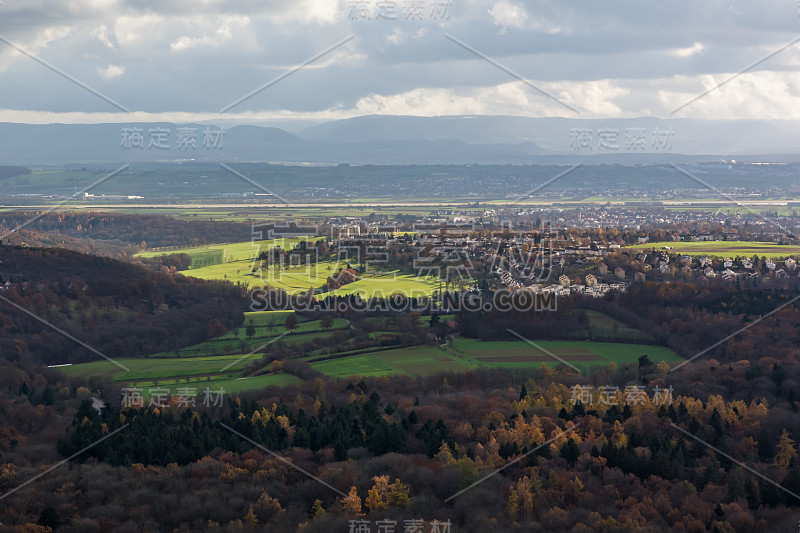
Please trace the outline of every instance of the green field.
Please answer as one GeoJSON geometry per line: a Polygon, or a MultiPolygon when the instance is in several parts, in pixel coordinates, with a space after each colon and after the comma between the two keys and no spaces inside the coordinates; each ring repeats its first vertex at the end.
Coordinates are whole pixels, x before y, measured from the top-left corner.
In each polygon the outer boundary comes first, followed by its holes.
{"type": "MultiPolygon", "coordinates": [[[[459,372],[481,368],[539,368],[543,363],[552,368],[562,364],[559,358],[584,371],[595,366],[606,366],[612,362],[619,364],[637,364],[639,357],[646,354],[653,363],[664,361],[673,365],[682,359],[667,348],[660,346],[582,341],[535,341],[541,350],[522,341],[499,341],[487,342],[469,339],[457,338],[451,347],[446,348],[417,346],[335,358],[311,363],[311,367],[330,377],[380,376],[391,375],[425,376],[443,372],[459,372]]],[[[266,387],[300,382],[299,378],[285,374],[269,374],[247,377],[241,376],[241,370],[261,355],[234,355],[168,359],[125,358],[116,361],[130,369],[126,372],[107,360],[68,366],[59,369],[69,376],[102,376],[133,386],[143,388],[146,396],[148,387],[162,387],[174,392],[179,387],[223,389],[229,394],[266,387]],[[222,372],[231,363],[235,363],[222,372]]]]}
{"type": "Polygon", "coordinates": [[[619,364],[638,364],[639,357],[646,354],[653,363],[664,361],[671,364],[681,361],[680,357],[666,347],[648,345],[583,341],[534,341],[542,350],[522,341],[495,341],[487,342],[469,339],[457,338],[450,348],[413,347],[351,356],[312,363],[312,367],[330,377],[365,376],[377,376],[397,374],[416,376],[430,375],[440,372],[461,372],[469,369],[502,367],[509,368],[539,368],[543,363],[552,368],[562,363],[553,354],[584,371],[596,366],[606,366],[612,362],[619,364]]]}
{"type": "Polygon", "coordinates": [[[277,346],[308,342],[318,338],[328,338],[335,330],[349,328],[349,323],[345,319],[335,318],[331,329],[323,329],[319,320],[308,320],[298,315],[298,328],[289,334],[283,325],[287,316],[294,311],[264,311],[245,313],[244,326],[230,330],[223,336],[179,350],[159,353],[137,358],[121,358],[114,360],[128,370],[105,360],[60,367],[61,371],[69,376],[89,377],[94,376],[106,378],[132,386],[144,388],[153,387],[166,387],[172,390],[178,387],[223,387],[227,393],[263,387],[272,384],[281,385],[301,381],[293,376],[280,374],[243,377],[242,370],[253,362],[262,358],[261,353],[247,354],[251,351],[261,351],[271,345],[277,346]],[[246,338],[246,326],[252,323],[256,331],[252,338],[246,338]]]}
{"type": "Polygon", "coordinates": [[[800,256],[800,246],[782,245],[774,243],[764,242],[718,241],[697,241],[695,242],[666,242],[639,244],[626,247],[625,249],[649,251],[653,249],[660,250],[665,246],[672,247],[668,252],[673,253],[700,256],[704,255],[722,257],[751,257],[755,255],[774,259],[792,256],[800,256]]]}
{"type": "Polygon", "coordinates": [[[253,242],[249,240],[244,242],[231,243],[192,247],[183,248],[150,250],[136,254],[137,257],[153,257],[168,254],[182,253],[190,255],[193,259],[206,257],[211,254],[217,254],[221,255],[227,251],[227,262],[251,260],[255,257],[262,251],[278,246],[285,249],[292,248],[298,243],[305,240],[313,240],[313,237],[304,237],[302,238],[292,238],[268,240],[253,242]]]}
{"type": "Polygon", "coordinates": [[[453,348],[470,363],[480,366],[497,367],[539,367],[543,362],[551,367],[563,364],[560,359],[583,370],[596,366],[607,366],[611,361],[619,365],[638,363],[639,357],[646,354],[653,363],[664,361],[671,364],[681,361],[681,358],[668,348],[659,346],[624,343],[618,343],[583,341],[533,341],[539,348],[522,341],[505,341],[487,342],[469,339],[456,339],[453,348]]]}
{"type": "MultiPolygon", "coordinates": [[[[261,253],[278,245],[285,249],[291,249],[303,238],[262,241],[256,243],[248,242],[142,252],[136,257],[153,257],[167,254],[184,253],[192,256],[192,267],[182,274],[208,280],[225,280],[251,287],[261,287],[268,286],[284,290],[291,295],[313,289],[320,294],[329,276],[334,275],[347,266],[345,261],[322,261],[309,266],[294,266],[279,270],[271,269],[252,273],[255,258],[261,253]]],[[[434,290],[437,280],[397,271],[364,274],[359,280],[324,294],[335,296],[358,294],[363,298],[374,296],[388,296],[399,293],[409,296],[430,296],[434,290]]]]}
{"type": "MultiPolygon", "coordinates": [[[[341,353],[331,355],[332,342],[305,354],[301,359],[326,376],[341,378],[359,376],[407,375],[414,377],[484,368],[539,368],[544,364],[552,368],[561,364],[563,360],[583,371],[614,362],[618,364],[637,364],[639,357],[646,354],[653,363],[664,361],[672,365],[682,360],[666,347],[626,342],[599,342],[584,340],[534,341],[538,347],[518,340],[488,342],[458,337],[448,345],[399,348],[376,347],[367,353],[348,354],[358,337],[338,340],[341,353]]],[[[331,338],[335,330],[346,330],[351,326],[345,319],[336,318],[331,329],[323,329],[319,320],[310,320],[298,315],[299,328],[288,335],[283,324],[291,311],[245,312],[244,326],[233,329],[221,337],[179,350],[154,354],[147,357],[117,359],[127,370],[104,360],[59,368],[67,375],[84,377],[99,376],[142,389],[147,398],[149,388],[166,388],[174,394],[179,387],[222,389],[229,394],[276,385],[280,386],[300,382],[299,378],[284,373],[242,376],[243,369],[261,358],[261,354],[246,355],[251,351],[273,343],[275,347],[331,338]],[[246,325],[255,326],[255,334],[249,339],[245,337],[246,325]]],[[[646,340],[647,335],[598,311],[586,311],[588,322],[587,332],[594,332],[607,338],[615,336],[636,342],[637,337],[646,340]]],[[[377,329],[366,334],[376,340],[383,333],[396,334],[387,319],[378,317],[365,319],[377,329]]],[[[455,319],[454,315],[444,315],[441,320],[455,319]]]]}
{"type": "Polygon", "coordinates": [[[397,374],[403,374],[413,376],[422,376],[434,374],[441,372],[459,372],[470,368],[446,352],[437,348],[425,347],[410,347],[352,356],[313,363],[311,366],[328,376],[335,377],[360,376],[377,376],[397,374]]]}

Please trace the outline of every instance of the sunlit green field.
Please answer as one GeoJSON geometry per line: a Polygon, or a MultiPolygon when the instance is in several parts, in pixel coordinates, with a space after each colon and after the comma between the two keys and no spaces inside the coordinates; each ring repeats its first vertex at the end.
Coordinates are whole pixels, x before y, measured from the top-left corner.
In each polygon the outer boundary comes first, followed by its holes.
{"type": "Polygon", "coordinates": [[[257,256],[261,252],[279,246],[285,249],[290,249],[300,242],[306,240],[313,240],[315,237],[303,237],[301,238],[294,238],[276,239],[260,241],[248,241],[233,243],[220,244],[164,250],[154,250],[137,253],[137,257],[154,257],[160,255],[182,253],[190,255],[193,259],[197,257],[204,257],[210,254],[226,254],[227,262],[251,260],[257,256]]]}
{"type": "Polygon", "coordinates": [[[670,242],[650,243],[633,245],[625,248],[633,250],[649,250],[653,249],[660,250],[665,246],[671,247],[670,253],[693,255],[704,255],[735,258],[736,256],[749,257],[756,255],[769,258],[782,258],[800,255],[800,246],[782,245],[774,243],[764,242],[720,241],[699,241],[695,242],[670,242]]]}
{"type": "MultiPolygon", "coordinates": [[[[347,266],[347,261],[323,261],[309,265],[290,266],[279,269],[271,268],[260,271],[254,269],[254,259],[260,253],[278,245],[285,249],[293,248],[301,240],[314,238],[301,238],[214,245],[163,251],[150,251],[139,253],[139,257],[151,257],[171,253],[187,253],[193,258],[193,265],[184,275],[210,280],[225,280],[252,288],[269,286],[294,294],[311,290],[320,293],[329,276],[334,275],[347,266]]],[[[357,281],[325,294],[339,296],[359,293],[362,298],[400,293],[409,296],[430,296],[438,280],[396,271],[365,274],[357,281]]]]}

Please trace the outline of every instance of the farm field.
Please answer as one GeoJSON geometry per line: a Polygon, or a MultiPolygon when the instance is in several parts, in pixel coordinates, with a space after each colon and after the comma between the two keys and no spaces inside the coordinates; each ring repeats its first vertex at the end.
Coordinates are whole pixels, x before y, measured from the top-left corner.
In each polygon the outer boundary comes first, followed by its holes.
{"type": "Polygon", "coordinates": [[[127,371],[106,360],[77,364],[59,368],[67,376],[79,376],[87,378],[93,376],[104,377],[136,387],[149,387],[171,385],[188,386],[193,384],[210,383],[216,384],[221,380],[232,380],[241,377],[241,369],[250,364],[253,360],[260,359],[260,354],[249,355],[239,354],[235,355],[164,359],[138,358],[121,358],[114,361],[129,369],[127,371]],[[232,365],[223,372],[222,371],[227,365],[232,365]]]}
{"type": "MultiPolygon", "coordinates": [[[[292,311],[245,312],[244,325],[218,338],[174,352],[165,352],[140,358],[117,359],[128,371],[106,360],[72,365],[60,368],[66,375],[86,377],[96,376],[111,379],[127,386],[141,388],[144,396],[149,399],[148,388],[165,388],[174,394],[181,387],[190,387],[201,391],[208,387],[231,394],[273,385],[283,385],[300,382],[300,378],[287,374],[267,374],[244,377],[241,370],[261,358],[261,354],[246,355],[250,351],[271,342],[290,345],[329,337],[334,331],[349,328],[348,321],[335,317],[333,327],[327,330],[322,328],[319,320],[310,320],[298,315],[299,328],[290,334],[285,334],[284,320],[292,311]],[[255,327],[253,338],[246,338],[246,327],[251,324],[255,327]]],[[[404,348],[378,349],[374,351],[320,360],[327,352],[316,350],[300,359],[309,362],[313,368],[330,377],[373,376],[396,375],[425,376],[443,372],[461,372],[471,369],[499,367],[511,368],[540,367],[543,363],[553,368],[562,363],[547,353],[548,351],[584,371],[594,366],[605,366],[612,362],[619,364],[637,364],[640,356],[646,354],[653,363],[665,361],[671,365],[682,360],[666,347],[642,344],[563,340],[534,341],[542,350],[522,341],[482,341],[457,337],[450,345],[442,347],[419,346],[404,348]]],[[[608,337],[612,331],[621,336],[645,335],[602,313],[586,310],[590,329],[608,337]]],[[[396,333],[382,328],[367,335],[376,339],[383,333],[396,333]]],[[[369,318],[370,322],[380,327],[380,318],[369,318]]],[[[442,320],[453,319],[453,315],[445,315],[442,320]]],[[[348,350],[349,340],[341,344],[348,350]]]]}
{"type": "MultiPolygon", "coordinates": [[[[251,287],[270,286],[293,294],[314,289],[320,291],[329,276],[348,266],[345,261],[322,261],[311,266],[290,267],[277,272],[272,270],[257,274],[251,274],[254,259],[260,252],[278,245],[284,248],[293,248],[303,238],[262,241],[255,244],[249,241],[240,243],[224,244],[169,250],[150,251],[139,253],[136,257],[153,257],[167,254],[184,253],[192,256],[193,266],[182,274],[208,280],[225,280],[251,287]]],[[[430,296],[435,287],[436,280],[397,271],[390,271],[383,273],[363,275],[361,279],[324,294],[336,296],[358,294],[363,298],[381,295],[387,296],[398,293],[408,296],[430,296]]]]}
{"type": "Polygon", "coordinates": [[[432,347],[411,347],[340,358],[313,363],[312,367],[328,376],[335,377],[360,376],[378,376],[394,374],[403,374],[416,377],[434,374],[440,372],[459,372],[469,369],[467,365],[453,357],[441,349],[432,347]]]}
{"type": "Polygon", "coordinates": [[[313,239],[313,237],[291,238],[258,241],[254,242],[250,240],[242,242],[209,245],[165,250],[154,250],[141,252],[135,255],[139,257],[153,257],[168,254],[182,253],[190,255],[194,263],[195,258],[203,259],[211,255],[222,257],[223,252],[227,251],[227,262],[251,260],[264,250],[277,246],[284,248],[293,247],[298,243],[305,240],[313,239]]]}
{"type": "Polygon", "coordinates": [[[698,241],[696,242],[666,242],[639,244],[626,247],[625,249],[649,251],[653,249],[661,250],[663,246],[671,246],[670,253],[686,254],[695,256],[700,255],[735,258],[736,256],[749,257],[756,255],[773,259],[791,256],[800,256],[800,246],[791,246],[765,242],[717,241],[698,241]]]}
{"type": "Polygon", "coordinates": [[[281,374],[270,374],[214,381],[211,390],[224,390],[225,394],[236,394],[250,390],[255,390],[270,386],[282,386],[302,383],[303,380],[291,374],[279,373],[281,374]]]}
{"type": "MultiPolygon", "coordinates": [[[[278,273],[266,273],[261,277],[250,274],[251,260],[231,262],[184,271],[184,275],[210,280],[226,280],[252,287],[268,286],[284,290],[290,294],[308,291],[309,289],[321,290],[328,277],[346,266],[344,262],[321,262],[310,268],[300,267],[290,268],[278,273]]],[[[358,294],[363,297],[381,294],[387,296],[397,293],[408,295],[431,295],[435,286],[434,278],[425,278],[399,272],[388,272],[383,274],[367,275],[334,291],[324,293],[324,295],[340,296],[352,294],[358,294]]]]}
{"type": "MultiPolygon", "coordinates": [[[[456,338],[451,348],[446,350],[435,347],[413,347],[356,355],[312,363],[312,367],[331,377],[363,376],[367,377],[395,374],[404,374],[412,376],[421,376],[444,372],[460,372],[470,369],[500,367],[518,368],[529,367],[540,367],[543,363],[555,368],[561,362],[542,351],[522,341],[493,341],[487,342],[469,339],[456,338]]],[[[533,341],[539,346],[584,371],[594,366],[606,366],[612,362],[619,364],[638,364],[639,357],[646,354],[654,364],[663,361],[673,365],[682,359],[669,349],[661,346],[583,341],[533,341]]]]}
{"type": "Polygon", "coordinates": [[[323,328],[320,320],[309,320],[298,314],[298,327],[289,335],[284,325],[287,316],[295,311],[255,311],[244,313],[245,317],[241,327],[231,329],[226,334],[192,346],[167,352],[162,352],[150,355],[150,359],[159,358],[196,357],[211,355],[223,355],[233,353],[245,353],[257,348],[268,342],[275,340],[279,336],[284,335],[278,342],[288,344],[306,342],[320,336],[327,336],[331,331],[347,328],[348,322],[344,319],[335,317],[332,327],[328,330],[323,328]],[[254,327],[254,334],[252,338],[247,338],[246,331],[251,322],[254,327]]]}
{"type": "MultiPolygon", "coordinates": [[[[441,372],[462,372],[470,369],[500,367],[515,368],[548,366],[555,367],[561,363],[543,351],[521,341],[502,341],[488,342],[457,338],[448,351],[435,347],[420,347],[400,348],[332,359],[311,363],[311,367],[330,377],[371,377],[389,375],[427,376],[441,372]]],[[[129,368],[128,372],[105,360],[63,367],[59,370],[70,376],[95,376],[108,377],[125,385],[141,388],[144,396],[149,397],[148,388],[159,387],[175,393],[178,387],[222,389],[229,394],[276,385],[299,383],[300,379],[287,374],[271,374],[243,377],[240,370],[262,356],[238,354],[234,355],[166,359],[138,358],[119,359],[119,363],[129,368]],[[229,369],[220,371],[232,363],[229,369]]],[[[646,354],[653,363],[664,361],[673,364],[682,360],[667,348],[659,346],[581,341],[535,341],[537,345],[582,370],[587,370],[593,366],[605,366],[612,362],[619,364],[636,364],[640,356],[646,354]]]]}
{"type": "Polygon", "coordinates": [[[615,343],[584,341],[533,341],[541,350],[523,341],[501,341],[487,342],[470,339],[456,339],[453,344],[454,350],[463,356],[468,363],[478,366],[498,367],[514,367],[539,366],[544,363],[553,368],[561,363],[546,352],[549,352],[583,370],[596,366],[605,366],[612,362],[619,364],[637,364],[639,357],[646,354],[653,363],[664,361],[671,364],[681,361],[680,357],[666,347],[625,343],[615,343]]]}
{"type": "Polygon", "coordinates": [[[298,328],[288,335],[284,325],[285,318],[294,311],[245,312],[244,325],[214,339],[176,351],[164,352],[140,358],[122,358],[114,360],[128,370],[105,360],[60,367],[61,372],[69,376],[80,376],[86,378],[94,376],[106,378],[132,386],[143,388],[145,397],[148,387],[204,387],[208,385],[234,392],[258,388],[272,384],[286,384],[300,381],[293,376],[281,374],[243,377],[242,370],[256,360],[262,359],[261,353],[248,354],[249,351],[256,350],[269,343],[275,342],[275,346],[307,342],[319,337],[327,338],[335,330],[348,328],[348,321],[335,317],[333,326],[329,330],[323,329],[319,320],[308,320],[298,315],[298,328]],[[252,338],[246,338],[246,327],[252,323],[256,331],[252,338]]]}

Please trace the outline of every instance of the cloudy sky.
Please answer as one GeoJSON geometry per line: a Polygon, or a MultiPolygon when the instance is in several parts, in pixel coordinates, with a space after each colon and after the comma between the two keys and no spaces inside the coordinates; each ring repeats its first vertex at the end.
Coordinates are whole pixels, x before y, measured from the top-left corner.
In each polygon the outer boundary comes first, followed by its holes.
{"type": "Polygon", "coordinates": [[[0,122],[200,121],[223,117],[250,120],[280,118],[327,119],[369,114],[450,115],[471,114],[582,117],[658,117],[800,119],[800,41],[800,20],[797,0],[696,0],[599,2],[595,0],[340,0],[2,0],[0,7],[0,122]],[[304,67],[230,108],[248,94],[305,63],[304,67]],[[671,115],[672,111],[720,84],[719,88],[671,115]],[[57,73],[16,49],[15,45],[63,73],[57,73]]]}

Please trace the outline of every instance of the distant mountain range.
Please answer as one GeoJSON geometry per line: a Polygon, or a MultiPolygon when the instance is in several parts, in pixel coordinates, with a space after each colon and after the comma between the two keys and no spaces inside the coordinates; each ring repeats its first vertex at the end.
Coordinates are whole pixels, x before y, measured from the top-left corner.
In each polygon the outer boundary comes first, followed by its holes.
{"type": "Polygon", "coordinates": [[[55,165],[59,164],[158,161],[260,161],[278,163],[422,164],[458,164],[481,163],[518,164],[532,163],[551,164],[624,164],[707,161],[729,158],[772,161],[800,161],[800,124],[788,121],[713,121],[655,118],[601,119],[539,118],[507,116],[454,116],[432,117],[393,116],[364,116],[312,125],[293,134],[279,128],[249,125],[234,126],[226,129],[221,141],[217,138],[216,127],[202,124],[145,123],[113,124],[61,124],[39,125],[0,123],[0,165],[55,165]]]}

